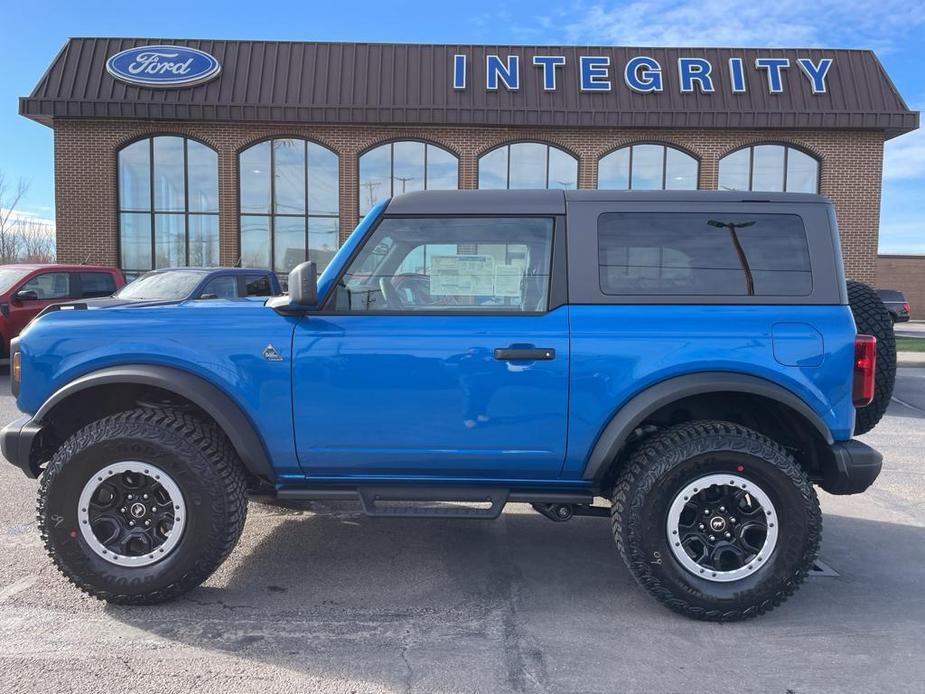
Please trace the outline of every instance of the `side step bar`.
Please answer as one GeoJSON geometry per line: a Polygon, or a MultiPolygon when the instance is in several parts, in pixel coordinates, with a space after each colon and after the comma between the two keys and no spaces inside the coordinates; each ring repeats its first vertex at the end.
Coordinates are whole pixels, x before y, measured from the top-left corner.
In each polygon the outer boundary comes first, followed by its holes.
{"type": "Polygon", "coordinates": [[[367,515],[377,517],[456,518],[493,519],[498,517],[507,503],[525,503],[549,505],[590,505],[593,501],[592,495],[585,493],[569,494],[550,492],[532,492],[490,487],[402,487],[393,486],[364,487],[352,489],[332,489],[324,488],[279,490],[276,495],[278,499],[306,501],[359,501],[367,515]],[[478,507],[466,506],[433,506],[428,503],[479,503],[484,505],[478,507]]]}

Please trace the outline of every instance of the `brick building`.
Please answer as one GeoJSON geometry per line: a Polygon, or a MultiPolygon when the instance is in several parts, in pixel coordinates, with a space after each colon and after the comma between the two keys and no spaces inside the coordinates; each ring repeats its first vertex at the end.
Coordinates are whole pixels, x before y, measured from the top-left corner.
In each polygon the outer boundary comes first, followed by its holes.
{"type": "Polygon", "coordinates": [[[848,276],[872,282],[876,277],[883,141],[918,127],[918,113],[909,111],[872,52],[851,50],[681,49],[602,47],[456,46],[81,38],[69,40],[31,94],[20,101],[20,114],[54,128],[58,251],[60,261],[117,264],[130,273],[168,265],[246,264],[286,271],[308,256],[323,265],[375,199],[423,188],[535,187],[682,188],[820,192],[836,203],[848,276]]]}

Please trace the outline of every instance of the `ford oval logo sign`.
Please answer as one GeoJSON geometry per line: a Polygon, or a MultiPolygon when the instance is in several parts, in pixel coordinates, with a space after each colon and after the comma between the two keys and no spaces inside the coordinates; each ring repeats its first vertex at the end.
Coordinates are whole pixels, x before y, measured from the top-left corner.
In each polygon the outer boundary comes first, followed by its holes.
{"type": "Polygon", "coordinates": [[[109,58],[106,64],[107,71],[115,78],[131,84],[149,87],[177,87],[198,84],[216,77],[220,71],[221,67],[217,59],[205,52],[191,48],[165,45],[136,47],[124,50],[109,58]]]}

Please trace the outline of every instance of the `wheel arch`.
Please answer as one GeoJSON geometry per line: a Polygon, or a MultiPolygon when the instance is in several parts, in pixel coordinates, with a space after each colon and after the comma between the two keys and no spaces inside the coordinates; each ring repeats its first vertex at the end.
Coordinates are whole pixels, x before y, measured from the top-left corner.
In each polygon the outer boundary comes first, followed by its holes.
{"type": "Polygon", "coordinates": [[[651,416],[669,406],[695,396],[718,395],[728,393],[756,397],[771,401],[785,408],[806,423],[826,444],[831,445],[834,441],[831,431],[819,415],[803,400],[783,387],[760,377],[730,372],[702,372],[674,377],[657,383],[636,394],[615,412],[598,437],[586,463],[583,478],[600,482],[619,458],[635,430],[651,416]]]}
{"type": "Polygon", "coordinates": [[[191,403],[214,421],[228,438],[249,473],[259,478],[272,481],[276,476],[263,441],[251,419],[229,395],[205,379],[184,370],[166,366],[138,364],[108,367],[82,375],[58,389],[46,400],[33,417],[33,421],[40,423],[50,422],[55,413],[67,406],[77,404],[90,390],[129,393],[136,389],[142,392],[159,391],[191,403]]]}

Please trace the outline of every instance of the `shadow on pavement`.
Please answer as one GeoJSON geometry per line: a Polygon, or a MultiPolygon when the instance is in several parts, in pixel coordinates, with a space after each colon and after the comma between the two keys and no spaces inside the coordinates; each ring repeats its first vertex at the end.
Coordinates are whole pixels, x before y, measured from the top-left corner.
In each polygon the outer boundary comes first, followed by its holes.
{"type": "Polygon", "coordinates": [[[905,639],[902,631],[925,623],[925,528],[826,515],[822,557],[840,576],[810,579],[789,602],[770,614],[743,624],[716,625],[691,622],[657,605],[635,585],[619,559],[606,520],[584,518],[557,525],[533,514],[506,513],[500,521],[429,521],[369,518],[351,513],[283,516],[253,504],[247,542],[233,555],[234,569],[212,579],[225,587],[203,587],[172,604],[146,608],[108,608],[109,615],[127,624],[167,639],[324,678],[367,682],[391,689],[494,691],[535,689],[614,690],[615,677],[638,676],[657,689],[681,686],[694,669],[708,667],[704,653],[737,650],[736,667],[748,669],[752,661],[765,668],[776,659],[802,653],[801,668],[809,668],[792,683],[867,666],[856,655],[878,641],[877,653],[889,652],[889,639],[905,639]],[[669,649],[675,663],[690,663],[687,674],[664,664],[669,649]],[[269,520],[277,524],[265,537],[253,532],[269,520]],[[756,648],[740,648],[744,635],[756,640],[756,648]]]}

